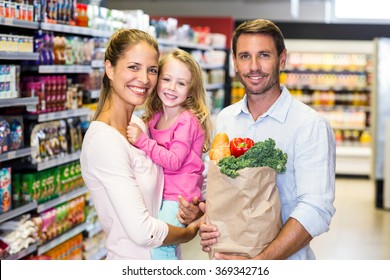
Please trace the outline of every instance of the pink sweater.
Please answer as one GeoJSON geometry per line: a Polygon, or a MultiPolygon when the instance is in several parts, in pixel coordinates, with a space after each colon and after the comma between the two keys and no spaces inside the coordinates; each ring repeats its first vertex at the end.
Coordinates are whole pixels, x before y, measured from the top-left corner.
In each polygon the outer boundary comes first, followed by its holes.
{"type": "Polygon", "coordinates": [[[181,195],[190,201],[194,195],[201,199],[201,189],[204,178],[202,174],[204,170],[204,164],[202,160],[202,151],[204,143],[204,132],[196,117],[189,111],[184,111],[169,128],[162,130],[155,129],[157,122],[161,116],[161,113],[157,113],[149,123],[150,138],[143,132],[134,146],[146,152],[153,162],[163,167],[165,184],[164,184],[163,199],[178,201],[178,195],[181,195]]]}

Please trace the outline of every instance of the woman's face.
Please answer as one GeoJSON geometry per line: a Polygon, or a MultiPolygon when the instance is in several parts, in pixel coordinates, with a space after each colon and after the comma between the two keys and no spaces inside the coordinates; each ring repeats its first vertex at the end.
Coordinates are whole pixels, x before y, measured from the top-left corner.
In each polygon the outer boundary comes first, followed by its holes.
{"type": "Polygon", "coordinates": [[[110,82],[114,100],[118,97],[128,105],[142,105],[148,96],[156,85],[158,76],[158,53],[154,48],[145,42],[141,42],[131,47],[130,47],[118,61],[115,67],[107,60],[105,63],[106,72],[110,82]]]}

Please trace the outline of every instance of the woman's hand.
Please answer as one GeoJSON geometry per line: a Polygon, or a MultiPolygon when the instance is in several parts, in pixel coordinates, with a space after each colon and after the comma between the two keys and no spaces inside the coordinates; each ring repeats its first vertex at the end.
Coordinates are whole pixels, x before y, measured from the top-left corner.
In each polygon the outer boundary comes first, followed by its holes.
{"type": "Polygon", "coordinates": [[[198,197],[193,197],[192,202],[192,203],[188,202],[185,198],[179,195],[179,210],[177,214],[177,219],[178,219],[180,223],[187,225],[203,216],[204,212],[201,210],[199,206],[201,203],[198,197]]]}

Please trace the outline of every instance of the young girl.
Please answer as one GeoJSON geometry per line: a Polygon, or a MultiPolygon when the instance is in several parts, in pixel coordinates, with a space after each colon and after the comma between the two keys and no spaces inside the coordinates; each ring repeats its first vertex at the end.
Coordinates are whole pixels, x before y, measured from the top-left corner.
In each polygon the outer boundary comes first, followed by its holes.
{"type": "MultiPolygon", "coordinates": [[[[162,57],[159,64],[159,75],[157,88],[146,101],[145,113],[143,119],[148,125],[151,139],[135,123],[130,123],[127,129],[127,136],[130,143],[142,150],[157,164],[164,168],[164,181],[163,202],[159,214],[160,219],[172,225],[185,227],[175,218],[179,209],[177,196],[182,195],[190,202],[195,197],[201,198],[201,189],[204,178],[202,174],[204,170],[204,164],[202,160],[202,152],[207,152],[210,147],[210,119],[209,110],[206,104],[206,93],[204,87],[202,73],[199,65],[190,54],[182,50],[176,50],[162,57]]],[[[180,249],[175,245],[162,246],[152,250],[152,259],[180,259],[180,249]]]]}

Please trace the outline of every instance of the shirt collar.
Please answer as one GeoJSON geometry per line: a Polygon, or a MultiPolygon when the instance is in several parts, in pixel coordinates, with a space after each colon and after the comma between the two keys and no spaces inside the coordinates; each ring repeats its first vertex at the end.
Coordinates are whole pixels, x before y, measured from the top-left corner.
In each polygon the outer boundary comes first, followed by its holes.
{"type": "MultiPolygon", "coordinates": [[[[261,117],[265,118],[263,117],[269,116],[277,120],[282,123],[284,123],[287,117],[287,114],[290,106],[293,100],[291,95],[286,87],[282,86],[281,87],[281,94],[274,104],[269,108],[267,112],[264,113],[261,117]]],[[[243,98],[239,103],[235,110],[234,110],[233,114],[237,116],[241,113],[248,114],[250,114],[247,103],[247,95],[245,94],[243,98]]]]}

